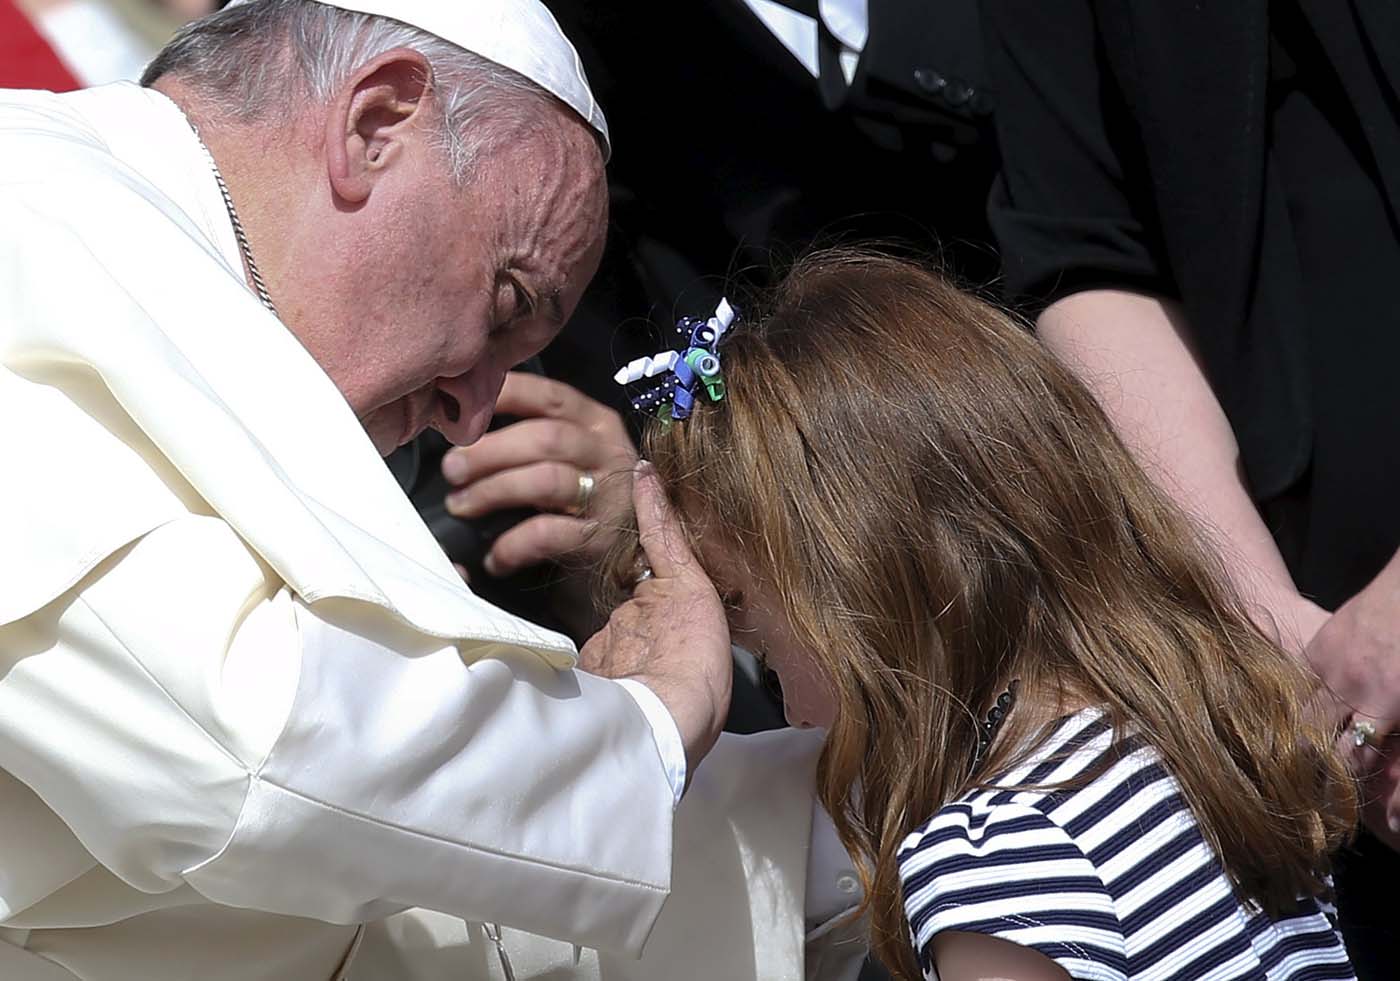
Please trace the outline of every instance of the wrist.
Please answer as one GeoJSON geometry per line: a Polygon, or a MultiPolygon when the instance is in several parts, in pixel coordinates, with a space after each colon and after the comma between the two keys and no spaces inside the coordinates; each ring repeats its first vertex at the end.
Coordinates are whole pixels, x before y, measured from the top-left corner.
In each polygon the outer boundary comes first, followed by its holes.
{"type": "Polygon", "coordinates": [[[675,722],[685,754],[687,782],[699,764],[714,746],[724,725],[729,700],[727,685],[722,693],[712,685],[698,679],[675,679],[655,674],[632,676],[634,680],[646,685],[659,699],[675,722]]]}
{"type": "Polygon", "coordinates": [[[1331,612],[1302,596],[1294,594],[1291,624],[1280,624],[1281,630],[1292,632],[1280,638],[1280,642],[1290,653],[1301,655],[1311,643],[1323,626],[1332,616],[1331,612]]]}

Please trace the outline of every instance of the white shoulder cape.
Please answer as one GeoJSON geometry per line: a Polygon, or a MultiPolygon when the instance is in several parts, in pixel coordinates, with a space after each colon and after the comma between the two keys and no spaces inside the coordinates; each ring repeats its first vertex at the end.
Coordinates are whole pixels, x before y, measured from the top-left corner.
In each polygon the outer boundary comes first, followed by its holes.
{"type": "Polygon", "coordinates": [[[392,478],[338,390],[294,338],[246,289],[231,227],[201,147],[181,112],[161,94],[121,83],[71,94],[8,92],[0,96],[0,225],[0,416],[4,419],[6,476],[0,490],[0,625],[21,618],[61,595],[107,555],[201,501],[237,532],[306,602],[341,596],[374,604],[428,635],[529,648],[559,668],[574,664],[570,641],[504,612],[471,595],[392,478]],[[153,467],[176,469],[190,492],[182,502],[151,474],[153,467]],[[45,453],[39,440],[68,447],[66,454],[45,453]]]}

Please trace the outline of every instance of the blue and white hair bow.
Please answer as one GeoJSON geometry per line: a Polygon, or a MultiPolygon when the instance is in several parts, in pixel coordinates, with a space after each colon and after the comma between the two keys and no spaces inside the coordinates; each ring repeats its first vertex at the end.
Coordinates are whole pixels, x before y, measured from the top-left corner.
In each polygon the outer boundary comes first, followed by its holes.
{"type": "Polygon", "coordinates": [[[683,420],[691,414],[697,392],[702,390],[712,402],[724,399],[725,389],[717,345],[738,316],[726,298],[721,300],[712,316],[704,321],[684,316],[676,324],[677,333],[689,338],[685,350],[668,350],[630,362],[615,374],[615,381],[623,386],[664,375],[660,382],[632,400],[633,409],[646,413],[654,412],[662,420],[683,420]]]}

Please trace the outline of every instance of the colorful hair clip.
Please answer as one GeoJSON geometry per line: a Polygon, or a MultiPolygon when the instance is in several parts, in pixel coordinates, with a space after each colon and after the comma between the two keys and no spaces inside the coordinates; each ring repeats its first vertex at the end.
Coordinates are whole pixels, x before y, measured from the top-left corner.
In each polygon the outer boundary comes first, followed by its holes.
{"type": "Polygon", "coordinates": [[[623,386],[661,375],[667,375],[662,381],[632,400],[633,409],[646,413],[654,412],[662,420],[682,420],[690,416],[698,388],[713,402],[721,401],[726,394],[717,345],[737,317],[736,312],[726,299],[721,299],[713,316],[704,321],[684,316],[676,324],[677,333],[687,338],[687,346],[682,350],[668,350],[630,362],[615,374],[615,381],[623,386]]]}

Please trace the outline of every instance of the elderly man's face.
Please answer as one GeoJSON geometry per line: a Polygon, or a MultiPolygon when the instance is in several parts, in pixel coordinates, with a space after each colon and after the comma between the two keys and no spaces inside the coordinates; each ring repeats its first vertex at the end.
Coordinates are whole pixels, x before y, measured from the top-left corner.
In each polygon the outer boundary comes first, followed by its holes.
{"type": "Polygon", "coordinates": [[[323,230],[310,229],[302,238],[298,265],[282,313],[349,401],[379,451],[384,455],[432,425],[457,444],[471,443],[485,431],[506,372],[544,348],[568,318],[599,262],[605,233],[607,200],[601,156],[589,129],[562,110],[546,110],[534,131],[477,162],[464,188],[453,181],[429,132],[400,135],[377,162],[371,148],[366,158],[383,166],[366,198],[350,207],[338,201],[323,230]]]}

